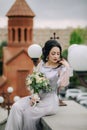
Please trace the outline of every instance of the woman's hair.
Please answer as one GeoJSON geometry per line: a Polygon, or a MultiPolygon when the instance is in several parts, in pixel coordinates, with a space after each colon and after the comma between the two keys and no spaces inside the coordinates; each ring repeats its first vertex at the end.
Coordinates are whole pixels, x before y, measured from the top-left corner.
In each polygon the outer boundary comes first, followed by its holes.
{"type": "Polygon", "coordinates": [[[43,48],[42,49],[43,54],[42,55],[42,60],[45,62],[47,62],[47,58],[51,49],[54,47],[58,47],[60,50],[60,57],[62,57],[61,52],[62,54],[62,49],[59,43],[55,40],[48,40],[45,44],[43,48]]]}

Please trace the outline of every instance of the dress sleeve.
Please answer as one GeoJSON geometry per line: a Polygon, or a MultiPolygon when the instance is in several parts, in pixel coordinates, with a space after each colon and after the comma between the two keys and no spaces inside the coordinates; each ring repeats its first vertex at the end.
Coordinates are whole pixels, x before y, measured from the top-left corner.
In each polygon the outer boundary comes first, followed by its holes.
{"type": "Polygon", "coordinates": [[[37,66],[36,69],[37,72],[40,71],[41,67],[42,67],[43,61],[41,60],[37,66]]]}
{"type": "Polygon", "coordinates": [[[57,83],[59,88],[60,87],[64,87],[68,85],[69,84],[70,72],[70,68],[62,67],[60,67],[59,72],[59,77],[57,83]]]}

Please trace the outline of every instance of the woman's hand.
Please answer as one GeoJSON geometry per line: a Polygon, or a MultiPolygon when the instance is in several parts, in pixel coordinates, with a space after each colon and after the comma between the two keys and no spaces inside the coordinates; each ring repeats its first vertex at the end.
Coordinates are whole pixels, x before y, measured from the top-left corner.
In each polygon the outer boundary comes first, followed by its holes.
{"type": "Polygon", "coordinates": [[[63,58],[62,58],[59,63],[63,65],[68,68],[69,68],[69,63],[63,58]]]}
{"type": "Polygon", "coordinates": [[[37,102],[38,104],[40,100],[40,96],[39,98],[38,94],[33,94],[32,96],[31,94],[30,101],[30,105],[32,106],[36,106],[37,102]]]}

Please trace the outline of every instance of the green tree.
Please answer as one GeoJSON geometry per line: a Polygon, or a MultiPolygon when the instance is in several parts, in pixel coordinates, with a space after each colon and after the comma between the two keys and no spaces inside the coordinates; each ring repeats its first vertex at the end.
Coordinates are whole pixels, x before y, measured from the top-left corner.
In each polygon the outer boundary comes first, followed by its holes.
{"type": "Polygon", "coordinates": [[[1,59],[3,54],[1,45],[0,47],[0,59],[1,59]]]}
{"type": "Polygon", "coordinates": [[[85,40],[86,45],[87,43],[87,28],[85,28],[84,31],[83,36],[85,40]]]}
{"type": "Polygon", "coordinates": [[[7,46],[7,41],[2,41],[1,43],[1,47],[6,46],[7,46]]]}
{"type": "Polygon", "coordinates": [[[73,44],[87,44],[87,28],[82,28],[84,29],[80,28],[78,28],[74,29],[75,30],[71,33],[70,38],[70,42],[69,40],[70,45],[73,44]]]}
{"type": "Polygon", "coordinates": [[[68,49],[65,49],[62,53],[62,58],[63,56],[66,60],[67,59],[68,53],[68,49]]]}
{"type": "Polygon", "coordinates": [[[3,47],[6,46],[7,46],[7,41],[2,41],[2,43],[0,45],[0,59],[2,59],[3,55],[3,47]]]}
{"type": "Polygon", "coordinates": [[[78,29],[77,29],[73,31],[70,36],[70,43],[69,41],[70,45],[75,44],[80,44],[84,43],[84,37],[83,32],[85,32],[81,29],[82,30],[78,29]]]}
{"type": "Polygon", "coordinates": [[[2,43],[0,45],[0,77],[3,73],[3,69],[2,71],[3,65],[3,60],[2,62],[3,52],[3,47],[6,46],[7,46],[7,42],[6,41],[2,41],[2,43]]]}

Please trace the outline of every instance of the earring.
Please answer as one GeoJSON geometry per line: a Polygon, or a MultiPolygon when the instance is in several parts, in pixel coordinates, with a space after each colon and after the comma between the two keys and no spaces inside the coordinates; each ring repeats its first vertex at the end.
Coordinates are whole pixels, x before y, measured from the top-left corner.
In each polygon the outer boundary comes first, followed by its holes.
{"type": "Polygon", "coordinates": [[[46,57],[46,61],[48,61],[48,57],[46,57]]]}

